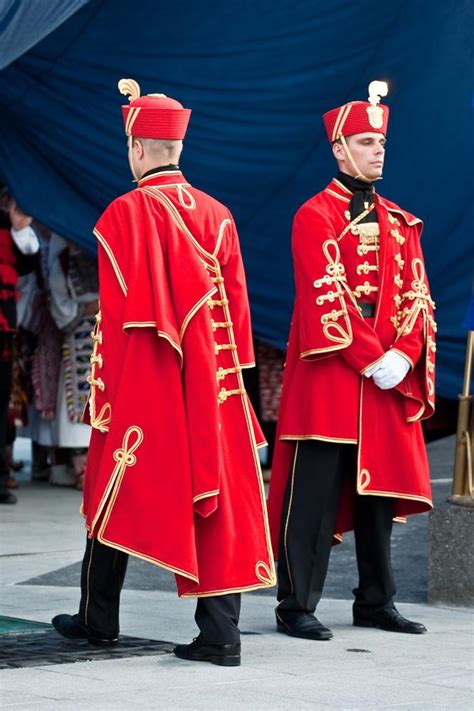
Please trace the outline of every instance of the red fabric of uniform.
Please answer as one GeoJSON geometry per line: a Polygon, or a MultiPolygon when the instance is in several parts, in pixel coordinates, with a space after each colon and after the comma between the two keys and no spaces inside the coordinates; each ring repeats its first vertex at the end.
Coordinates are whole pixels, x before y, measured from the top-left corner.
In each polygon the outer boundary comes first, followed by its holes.
{"type": "MultiPolygon", "coordinates": [[[[358,494],[390,496],[395,499],[395,517],[428,510],[431,506],[430,479],[420,420],[430,416],[434,409],[434,377],[435,325],[420,243],[421,221],[376,194],[375,203],[380,231],[379,242],[360,241],[356,220],[351,223],[348,209],[351,193],[335,179],[329,186],[302,206],[295,217],[292,238],[296,291],[296,298],[290,334],[268,504],[274,551],[278,549],[281,509],[296,439],[313,439],[358,444],[358,469],[355,490],[358,494]],[[362,373],[389,349],[396,349],[412,363],[412,370],[396,389],[382,391],[362,373]],[[357,307],[360,300],[375,303],[375,318],[364,319],[357,307]]],[[[351,529],[353,524],[351,503],[344,496],[335,534],[351,529]]]]}
{"type": "Polygon", "coordinates": [[[95,232],[99,242],[100,306],[94,338],[88,420],[93,428],[85,481],[83,510],[90,535],[111,546],[156,563],[176,573],[179,595],[208,595],[272,586],[275,578],[257,448],[263,440],[243,386],[241,367],[254,363],[244,271],[234,222],[226,207],[190,186],[179,171],[166,171],[141,180],[137,189],[115,200],[99,220],[95,232]]]}

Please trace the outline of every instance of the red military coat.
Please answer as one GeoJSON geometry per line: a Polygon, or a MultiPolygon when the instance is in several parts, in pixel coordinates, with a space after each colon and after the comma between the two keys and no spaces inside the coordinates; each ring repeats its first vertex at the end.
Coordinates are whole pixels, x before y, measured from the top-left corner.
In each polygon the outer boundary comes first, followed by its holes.
{"type": "Polygon", "coordinates": [[[257,448],[264,440],[243,386],[242,369],[254,365],[248,301],[244,273],[235,224],[229,211],[214,199],[190,186],[179,171],[157,172],[140,181],[137,189],[115,200],[101,217],[94,231],[99,241],[100,309],[93,337],[95,343],[90,381],[89,420],[93,428],[85,481],[83,510],[90,536],[97,537],[101,542],[161,566],[176,573],[179,595],[206,595],[251,590],[276,583],[257,448]]]}
{"type": "Polygon", "coordinates": [[[430,416],[434,409],[434,336],[436,328],[420,243],[421,221],[376,194],[374,208],[377,212],[378,223],[357,224],[363,215],[351,222],[348,208],[352,193],[336,179],[326,189],[306,202],[295,215],[292,240],[296,291],[296,298],[290,333],[268,505],[274,550],[277,551],[283,498],[297,439],[309,439],[358,444],[358,463],[356,485],[343,494],[335,534],[340,539],[342,532],[352,528],[352,493],[394,497],[396,518],[430,509],[432,504],[429,473],[420,420],[430,416]],[[388,349],[397,350],[410,361],[411,371],[397,388],[383,391],[362,373],[377,362],[388,349]],[[375,303],[375,318],[362,318],[359,301],[375,303]]]}

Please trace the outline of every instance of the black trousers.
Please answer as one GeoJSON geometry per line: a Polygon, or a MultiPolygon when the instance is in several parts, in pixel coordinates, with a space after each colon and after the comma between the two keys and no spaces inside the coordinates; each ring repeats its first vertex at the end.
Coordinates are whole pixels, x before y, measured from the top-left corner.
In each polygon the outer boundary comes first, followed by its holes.
{"type": "Polygon", "coordinates": [[[0,494],[8,493],[6,486],[6,481],[9,476],[10,471],[6,456],[6,446],[8,442],[8,410],[12,383],[13,361],[9,359],[2,360],[0,357],[0,494]]]}
{"type": "MultiPolygon", "coordinates": [[[[79,611],[79,617],[92,633],[108,638],[115,638],[119,632],[119,613],[120,595],[124,582],[129,556],[125,553],[104,545],[94,538],[88,538],[81,571],[81,599],[79,611]]],[[[211,644],[232,644],[240,642],[240,632],[238,627],[241,597],[239,593],[198,598],[195,616],[202,640],[211,644]]]]}
{"type": "MultiPolygon", "coordinates": [[[[291,468],[283,507],[278,566],[278,610],[280,615],[288,617],[299,612],[314,612],[321,597],[327,572],[342,483],[345,476],[353,477],[355,486],[357,445],[332,443],[314,440],[299,440],[297,444],[294,460],[291,468]]],[[[393,514],[393,499],[385,497],[354,494],[355,516],[354,529],[359,580],[358,587],[353,590],[355,596],[354,609],[363,616],[393,605],[395,587],[390,555],[390,543],[393,514]]]]}

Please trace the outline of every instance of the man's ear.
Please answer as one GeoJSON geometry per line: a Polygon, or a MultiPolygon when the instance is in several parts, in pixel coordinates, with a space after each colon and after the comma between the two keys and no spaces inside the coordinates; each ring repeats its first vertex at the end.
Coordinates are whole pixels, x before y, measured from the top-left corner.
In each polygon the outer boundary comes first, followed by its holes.
{"type": "Polygon", "coordinates": [[[333,154],[336,159],[336,160],[341,161],[345,160],[346,156],[346,153],[344,148],[342,144],[338,141],[337,140],[334,144],[333,142],[332,148],[333,154]]]}
{"type": "Polygon", "coordinates": [[[139,160],[143,157],[144,153],[144,149],[142,144],[139,139],[135,138],[133,138],[133,143],[132,145],[133,151],[137,159],[139,160]]]}

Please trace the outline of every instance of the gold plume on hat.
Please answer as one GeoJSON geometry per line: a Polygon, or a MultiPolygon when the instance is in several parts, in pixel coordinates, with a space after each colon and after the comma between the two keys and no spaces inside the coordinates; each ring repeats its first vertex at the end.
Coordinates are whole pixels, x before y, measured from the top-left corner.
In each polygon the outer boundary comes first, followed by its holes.
{"type": "Polygon", "coordinates": [[[140,85],[134,80],[129,78],[127,79],[121,79],[118,83],[118,88],[121,94],[129,97],[129,101],[132,101],[140,97],[140,85]]]}
{"type": "Polygon", "coordinates": [[[375,80],[370,83],[368,89],[369,95],[368,99],[369,103],[373,106],[377,106],[380,102],[381,98],[387,96],[388,92],[388,86],[387,82],[375,80]]]}

